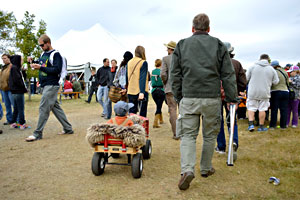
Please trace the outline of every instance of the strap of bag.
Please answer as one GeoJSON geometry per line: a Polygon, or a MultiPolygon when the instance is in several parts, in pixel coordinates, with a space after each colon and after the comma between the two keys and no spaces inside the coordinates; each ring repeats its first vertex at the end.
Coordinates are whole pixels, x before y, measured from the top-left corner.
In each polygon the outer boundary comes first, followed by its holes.
{"type": "Polygon", "coordinates": [[[130,119],[126,118],[123,122],[123,123],[119,125],[124,126],[125,126],[125,125],[128,121],[130,119]]]}
{"type": "Polygon", "coordinates": [[[288,88],[289,90],[289,86],[287,82],[287,78],[282,71],[281,71],[277,69],[276,70],[278,71],[285,77],[287,89],[288,88]]]}
{"type": "Polygon", "coordinates": [[[138,62],[137,63],[134,68],[128,80],[128,82],[129,82],[137,66],[142,60],[142,59],[138,62]]]}

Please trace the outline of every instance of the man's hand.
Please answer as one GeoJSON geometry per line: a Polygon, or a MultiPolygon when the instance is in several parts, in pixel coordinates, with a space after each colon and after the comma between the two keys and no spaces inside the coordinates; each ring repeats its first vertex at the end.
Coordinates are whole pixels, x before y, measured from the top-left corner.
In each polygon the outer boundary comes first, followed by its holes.
{"type": "Polygon", "coordinates": [[[31,68],[36,69],[40,69],[41,67],[41,65],[37,64],[30,64],[31,68]]]}
{"type": "Polygon", "coordinates": [[[139,100],[143,100],[144,98],[144,93],[139,93],[138,101],[139,100]]]}
{"type": "Polygon", "coordinates": [[[230,110],[230,105],[236,105],[236,107],[235,107],[237,111],[238,107],[238,103],[234,103],[230,102],[232,103],[227,103],[227,109],[230,110]]]}
{"type": "Polygon", "coordinates": [[[121,95],[126,95],[127,90],[126,89],[122,89],[119,93],[123,94],[121,95]]]}

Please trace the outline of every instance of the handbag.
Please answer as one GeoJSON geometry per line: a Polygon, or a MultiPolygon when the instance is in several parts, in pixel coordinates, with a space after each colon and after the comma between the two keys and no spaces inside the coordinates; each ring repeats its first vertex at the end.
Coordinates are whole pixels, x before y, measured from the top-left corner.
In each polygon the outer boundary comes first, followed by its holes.
{"type": "Polygon", "coordinates": [[[294,100],[295,98],[295,94],[294,90],[290,88],[287,82],[287,78],[284,74],[284,73],[279,70],[276,71],[278,71],[285,77],[286,83],[289,93],[289,100],[294,100]]]}
{"type": "Polygon", "coordinates": [[[112,102],[116,103],[116,102],[120,101],[120,100],[122,96],[122,94],[120,93],[122,89],[119,87],[114,86],[110,86],[109,93],[109,97],[112,102]]]}

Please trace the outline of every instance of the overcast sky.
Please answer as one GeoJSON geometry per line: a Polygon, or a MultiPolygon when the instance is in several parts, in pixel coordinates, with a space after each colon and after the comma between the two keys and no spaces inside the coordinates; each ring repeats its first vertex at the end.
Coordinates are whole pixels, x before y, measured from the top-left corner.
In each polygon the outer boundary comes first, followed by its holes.
{"type": "MultiPolygon", "coordinates": [[[[46,1],[30,0],[22,1],[10,0],[9,3],[1,3],[1,10],[13,12],[19,21],[27,10],[36,16],[36,21],[43,19],[47,24],[47,34],[51,37],[54,44],[56,40],[63,43],[62,38],[66,37],[66,34],[70,34],[70,30],[83,33],[98,24],[109,32],[129,50],[134,51],[134,47],[137,43],[146,47],[146,55],[151,55],[149,62],[153,62],[154,57],[161,58],[166,55],[166,50],[163,44],[173,40],[177,42],[181,39],[191,35],[192,20],[194,16],[200,13],[205,13],[209,16],[211,23],[211,30],[210,35],[231,43],[235,49],[236,59],[240,60],[243,66],[247,68],[259,58],[260,54],[265,53],[269,54],[272,60],[278,60],[283,67],[288,63],[296,64],[300,59],[300,0],[294,0],[219,0],[186,0],[182,1],[176,0],[74,0],[52,0],[46,1]]],[[[81,60],[68,56],[69,63],[76,64],[83,64],[75,62],[86,62],[83,55],[81,60]]],[[[107,55],[98,55],[100,64],[107,55]]],[[[102,47],[90,46],[88,48],[96,50],[102,47]]],[[[78,51],[83,50],[87,47],[78,46],[78,51]]],[[[68,47],[63,49],[68,55],[68,47]]],[[[123,55],[116,55],[120,59],[123,55]]],[[[93,38],[98,41],[102,38],[93,38]]],[[[79,41],[85,38],[78,38],[79,41]]]]}

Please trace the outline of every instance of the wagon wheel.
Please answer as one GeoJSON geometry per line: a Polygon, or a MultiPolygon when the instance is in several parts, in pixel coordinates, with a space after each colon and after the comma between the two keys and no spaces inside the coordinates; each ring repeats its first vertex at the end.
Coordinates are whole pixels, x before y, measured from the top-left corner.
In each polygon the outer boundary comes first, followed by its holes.
{"type": "Polygon", "coordinates": [[[152,149],[151,140],[147,140],[146,143],[146,145],[142,147],[142,154],[144,159],[148,159],[150,158],[152,153],[152,149]]]}
{"type": "Polygon", "coordinates": [[[105,167],[104,153],[101,153],[95,152],[93,156],[91,165],[92,171],[95,176],[99,176],[99,175],[103,174],[105,167]]]}
{"type": "Polygon", "coordinates": [[[133,156],[132,165],[132,176],[135,178],[140,178],[142,174],[143,168],[143,158],[141,154],[139,153],[138,153],[133,156]]]}
{"type": "Polygon", "coordinates": [[[111,156],[114,158],[119,158],[120,156],[120,154],[118,153],[111,153],[111,156]]]}

